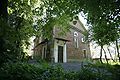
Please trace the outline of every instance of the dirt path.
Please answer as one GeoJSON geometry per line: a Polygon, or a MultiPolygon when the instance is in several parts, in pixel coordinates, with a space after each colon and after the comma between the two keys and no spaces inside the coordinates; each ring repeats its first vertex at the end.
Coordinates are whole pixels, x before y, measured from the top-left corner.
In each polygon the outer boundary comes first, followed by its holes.
{"type": "MultiPolygon", "coordinates": [[[[48,63],[49,65],[56,66],[60,66],[66,71],[78,71],[85,65],[87,65],[87,63],[79,62],[74,62],[76,63],[72,62],[70,63],[48,63]]],[[[30,61],[29,62],[29,63],[34,64],[38,64],[38,62],[33,60],[32,60],[30,61]]]]}
{"type": "Polygon", "coordinates": [[[84,63],[85,64],[81,63],[55,63],[51,65],[61,65],[62,68],[66,71],[78,71],[84,66],[82,65],[87,65],[84,63]]]}

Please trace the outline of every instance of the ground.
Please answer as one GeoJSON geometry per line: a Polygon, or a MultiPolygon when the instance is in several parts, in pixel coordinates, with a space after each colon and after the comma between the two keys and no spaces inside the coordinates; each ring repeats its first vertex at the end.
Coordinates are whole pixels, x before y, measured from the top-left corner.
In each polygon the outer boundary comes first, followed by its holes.
{"type": "MultiPolygon", "coordinates": [[[[53,66],[60,66],[66,71],[78,71],[83,67],[89,63],[85,62],[75,62],[77,63],[73,62],[68,62],[70,63],[47,63],[53,66]]],[[[30,61],[28,62],[32,64],[36,64],[38,63],[34,60],[30,60],[32,61],[30,61]]]]}

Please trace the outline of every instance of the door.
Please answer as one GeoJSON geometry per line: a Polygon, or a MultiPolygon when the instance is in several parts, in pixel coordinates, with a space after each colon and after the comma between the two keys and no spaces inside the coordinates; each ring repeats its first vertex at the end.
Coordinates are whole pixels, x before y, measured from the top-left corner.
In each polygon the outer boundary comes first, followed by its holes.
{"type": "Polygon", "coordinates": [[[63,46],[58,46],[58,62],[61,62],[62,64],[63,60],[63,46]]]}

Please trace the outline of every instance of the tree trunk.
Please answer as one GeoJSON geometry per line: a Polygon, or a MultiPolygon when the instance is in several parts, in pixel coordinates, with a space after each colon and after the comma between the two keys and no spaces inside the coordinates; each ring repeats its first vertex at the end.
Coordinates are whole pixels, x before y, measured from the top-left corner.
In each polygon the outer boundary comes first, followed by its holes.
{"type": "Polygon", "coordinates": [[[103,46],[101,44],[100,56],[100,61],[103,65],[102,58],[102,52],[103,46]]]}
{"type": "Polygon", "coordinates": [[[120,55],[119,50],[118,41],[116,39],[115,43],[116,41],[116,47],[118,55],[119,61],[120,63],[120,55]]]}
{"type": "Polygon", "coordinates": [[[0,0],[0,17],[1,17],[7,20],[8,14],[7,8],[8,4],[8,0],[0,0]]]}
{"type": "Polygon", "coordinates": [[[109,51],[110,56],[113,61],[114,63],[115,61],[112,56],[108,47],[107,46],[108,53],[109,51]]]}
{"type": "Polygon", "coordinates": [[[103,47],[104,55],[105,53],[105,58],[108,65],[108,61],[105,49],[103,47]]]}
{"type": "Polygon", "coordinates": [[[2,64],[6,62],[8,57],[6,53],[7,50],[6,45],[5,38],[4,38],[6,34],[6,29],[8,28],[5,27],[8,20],[8,11],[7,13],[8,0],[0,0],[0,34],[1,32],[0,37],[0,68],[2,64]]]}

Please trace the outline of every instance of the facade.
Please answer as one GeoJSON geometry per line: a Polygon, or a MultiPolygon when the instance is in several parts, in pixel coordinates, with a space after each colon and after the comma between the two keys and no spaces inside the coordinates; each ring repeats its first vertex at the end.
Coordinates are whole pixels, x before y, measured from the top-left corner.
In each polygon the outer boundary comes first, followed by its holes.
{"type": "Polygon", "coordinates": [[[76,61],[80,61],[84,59],[88,59],[91,58],[90,49],[89,43],[86,43],[84,40],[84,35],[83,33],[88,31],[86,30],[81,22],[82,21],[77,20],[73,20],[73,22],[70,22],[70,31],[66,33],[67,34],[61,36],[60,34],[59,36],[60,29],[59,29],[55,27],[54,27],[52,36],[53,36],[51,40],[43,39],[41,38],[43,37],[39,37],[35,38],[34,43],[34,58],[40,58],[50,62],[51,61],[56,63],[58,62],[62,63],[76,61]]]}

